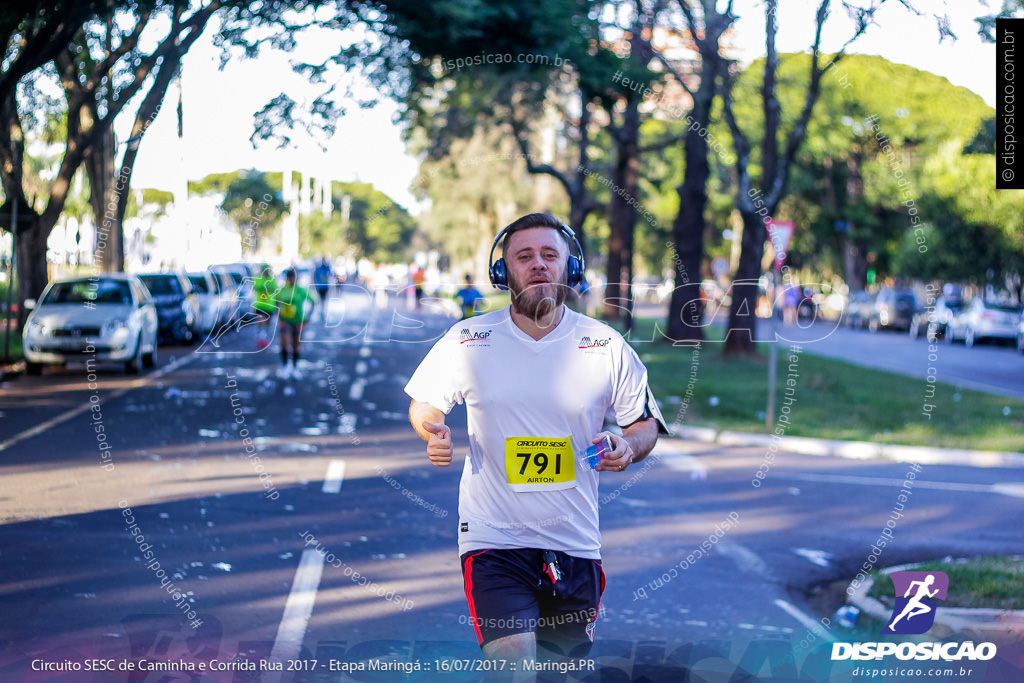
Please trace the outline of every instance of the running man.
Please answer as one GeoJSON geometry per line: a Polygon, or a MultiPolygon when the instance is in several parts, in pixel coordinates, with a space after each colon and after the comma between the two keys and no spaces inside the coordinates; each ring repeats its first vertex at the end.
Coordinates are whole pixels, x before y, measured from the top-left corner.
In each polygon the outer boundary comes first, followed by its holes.
{"type": "Polygon", "coordinates": [[[279,324],[282,364],[278,373],[281,378],[302,378],[298,366],[302,329],[314,304],[313,298],[306,288],[296,284],[296,271],[290,268],[285,272],[286,280],[284,287],[277,293],[276,300],[279,306],[279,324]],[[289,359],[289,347],[291,351],[291,358],[289,359]]]}
{"type": "Polygon", "coordinates": [[[471,621],[485,657],[513,660],[586,656],[592,646],[605,579],[601,564],[597,492],[600,471],[619,475],[648,455],[666,426],[647,383],[647,371],[632,348],[610,327],[564,306],[567,292],[583,278],[583,259],[572,255],[572,243],[579,250],[573,231],[549,214],[531,214],[514,221],[496,237],[491,254],[502,239],[502,259],[490,265],[491,283],[511,290],[511,306],[457,323],[432,347],[408,383],[411,425],[425,442],[431,465],[451,466],[456,438],[444,419],[457,403],[466,405],[469,429],[459,497],[459,549],[471,621]],[[593,471],[577,459],[588,446],[608,436],[613,448],[593,471]]]}
{"type": "Polygon", "coordinates": [[[887,628],[893,632],[895,624],[904,618],[908,621],[916,616],[932,611],[934,607],[922,602],[923,598],[932,598],[939,592],[939,588],[929,592],[929,588],[934,584],[936,577],[930,573],[924,580],[914,581],[910,583],[903,597],[911,597],[898,616],[894,618],[887,628]],[[914,597],[909,596],[915,590],[915,586],[917,591],[914,597]]]}
{"type": "Polygon", "coordinates": [[[326,257],[324,257],[314,270],[313,276],[315,289],[320,301],[320,318],[322,322],[326,322],[327,302],[331,285],[334,275],[326,257]]]}
{"type": "Polygon", "coordinates": [[[459,300],[462,313],[462,319],[473,317],[475,313],[477,302],[485,299],[485,296],[474,286],[472,277],[468,272],[465,276],[465,286],[456,292],[455,298],[459,300]]]}
{"type": "Polygon", "coordinates": [[[245,300],[237,298],[235,308],[227,317],[225,321],[208,339],[212,346],[220,349],[220,339],[229,331],[233,329],[240,332],[242,328],[255,324],[259,325],[258,330],[257,347],[261,350],[270,345],[269,333],[271,329],[273,315],[277,308],[275,296],[279,288],[269,265],[265,265],[262,270],[261,275],[253,279],[253,289],[255,298],[249,309],[243,311],[236,317],[236,313],[245,306],[245,300]]]}
{"type": "Polygon", "coordinates": [[[258,330],[257,347],[262,350],[270,345],[270,334],[272,330],[273,315],[277,308],[275,298],[280,288],[273,275],[273,271],[269,265],[265,265],[262,270],[261,275],[254,279],[254,288],[255,300],[252,306],[258,314],[264,314],[255,321],[259,326],[258,330]]]}

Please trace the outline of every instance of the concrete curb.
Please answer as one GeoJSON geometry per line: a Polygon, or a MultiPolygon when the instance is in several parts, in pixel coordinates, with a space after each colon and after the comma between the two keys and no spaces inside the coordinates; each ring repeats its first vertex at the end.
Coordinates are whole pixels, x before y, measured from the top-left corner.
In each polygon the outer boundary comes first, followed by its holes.
{"type": "Polygon", "coordinates": [[[767,447],[774,443],[779,450],[807,455],[840,457],[854,459],[870,459],[881,458],[902,462],[914,462],[926,464],[939,464],[962,465],[977,467],[1024,467],[1024,453],[919,447],[865,442],[836,440],[739,432],[703,427],[681,426],[672,430],[672,435],[679,438],[704,443],[715,443],[725,446],[748,446],[767,447]]]}
{"type": "MultiPolygon", "coordinates": [[[[936,610],[934,625],[929,631],[932,636],[939,639],[946,638],[958,633],[973,633],[985,637],[991,637],[996,634],[1024,634],[1024,611],[1016,610],[954,608],[938,606],[936,610]]],[[[862,613],[886,623],[891,615],[891,609],[879,601],[867,595],[874,582],[870,578],[858,583],[848,601],[862,613]]],[[[913,570],[920,565],[911,564],[881,569],[880,574],[887,575],[892,572],[913,570]]]]}

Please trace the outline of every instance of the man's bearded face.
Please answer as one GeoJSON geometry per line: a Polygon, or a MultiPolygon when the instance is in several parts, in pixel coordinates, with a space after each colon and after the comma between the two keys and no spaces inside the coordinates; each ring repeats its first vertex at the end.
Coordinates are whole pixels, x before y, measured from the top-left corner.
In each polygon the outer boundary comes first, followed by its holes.
{"type": "Polygon", "coordinates": [[[568,258],[566,246],[561,234],[553,228],[537,227],[514,232],[509,238],[505,258],[513,307],[516,312],[537,321],[558,308],[566,301],[568,291],[566,266],[568,258]]]}

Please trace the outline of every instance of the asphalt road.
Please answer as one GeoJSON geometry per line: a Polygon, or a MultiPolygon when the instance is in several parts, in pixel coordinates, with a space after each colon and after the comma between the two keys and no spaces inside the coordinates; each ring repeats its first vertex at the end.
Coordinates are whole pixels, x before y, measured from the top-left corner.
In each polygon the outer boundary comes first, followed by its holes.
{"type": "MultiPolygon", "coordinates": [[[[883,330],[873,333],[865,329],[851,329],[834,320],[802,320],[798,325],[788,326],[779,321],[774,336],[783,342],[799,342],[806,351],[860,365],[924,379],[931,373],[938,381],[965,388],[1024,399],[1024,355],[1018,353],[1013,345],[983,340],[970,349],[961,341],[951,344],[941,339],[931,342],[924,338],[912,339],[904,331],[883,330]]],[[[636,310],[636,315],[665,321],[669,312],[665,304],[640,304],[636,310]]],[[[715,314],[709,312],[705,324],[725,327],[729,312],[724,309],[715,314]]],[[[770,320],[758,319],[757,338],[766,341],[773,337],[770,320]]]]}
{"type": "MultiPolygon", "coordinates": [[[[463,596],[456,541],[459,468],[431,468],[406,420],[405,382],[429,346],[453,321],[429,312],[382,310],[353,301],[337,306],[327,324],[313,324],[304,345],[303,379],[280,380],[274,348],[256,354],[253,334],[245,329],[221,350],[165,349],[159,369],[134,379],[112,367],[91,378],[76,367],[5,383],[0,390],[0,600],[0,681],[202,681],[479,680],[481,662],[463,596]],[[341,671],[363,662],[421,667],[419,672],[341,671]],[[85,672],[91,658],[95,666],[134,667],[133,671],[85,672]],[[295,671],[258,671],[276,659],[295,671]],[[33,670],[70,665],[84,666],[71,672],[33,670]]],[[[590,681],[747,680],[855,681],[854,662],[830,662],[830,641],[879,640],[882,625],[862,620],[851,631],[830,620],[842,600],[826,588],[855,578],[890,519],[893,540],[875,558],[881,567],[936,558],[1024,552],[1024,472],[775,454],[763,448],[722,448],[665,440],[647,462],[601,477],[603,553],[608,582],[594,655],[595,670],[571,678],[590,681]]],[[[1016,643],[968,676],[932,677],[930,681],[1019,681],[1021,649],[1016,643]]],[[[451,421],[457,446],[465,444],[465,416],[457,408],[451,421]]]]}
{"type": "Polygon", "coordinates": [[[940,381],[960,387],[1024,399],[1024,357],[1012,346],[985,341],[967,349],[962,342],[950,344],[941,339],[931,342],[924,338],[912,339],[905,332],[889,331],[872,332],[836,326],[834,322],[821,322],[804,328],[796,326],[780,327],[778,331],[779,338],[806,343],[806,350],[817,354],[845,360],[859,365],[924,378],[930,373],[940,381]]]}

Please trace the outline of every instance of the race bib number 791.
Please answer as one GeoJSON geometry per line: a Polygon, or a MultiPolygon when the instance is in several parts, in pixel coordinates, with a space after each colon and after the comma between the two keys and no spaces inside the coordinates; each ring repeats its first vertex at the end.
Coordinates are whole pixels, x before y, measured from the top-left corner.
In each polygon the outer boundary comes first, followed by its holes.
{"type": "Polygon", "coordinates": [[[514,491],[530,491],[559,490],[575,487],[575,461],[571,437],[561,438],[509,437],[506,441],[505,464],[508,483],[514,491]]]}

